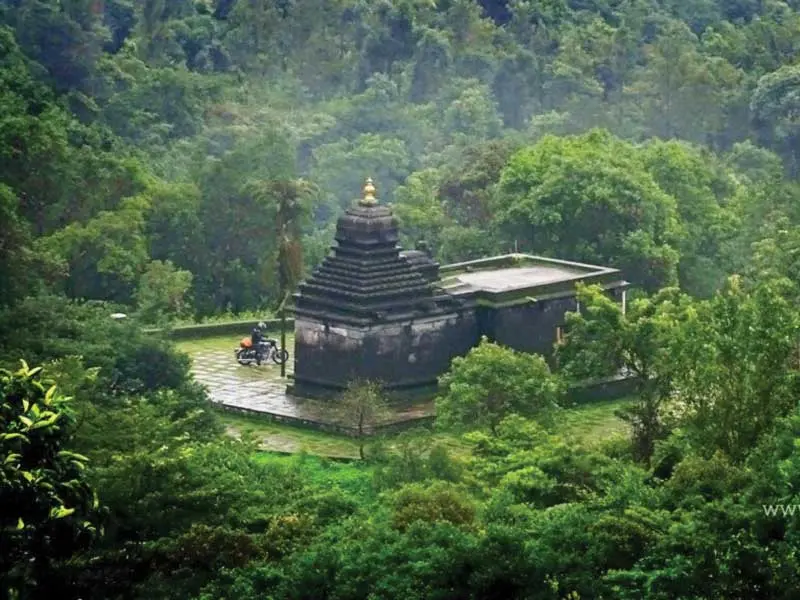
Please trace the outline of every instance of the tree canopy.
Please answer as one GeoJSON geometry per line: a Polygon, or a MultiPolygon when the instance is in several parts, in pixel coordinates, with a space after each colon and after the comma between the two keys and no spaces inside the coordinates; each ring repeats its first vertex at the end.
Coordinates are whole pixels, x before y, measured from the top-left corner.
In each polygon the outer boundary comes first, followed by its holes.
{"type": "Polygon", "coordinates": [[[542,599],[796,598],[800,583],[800,413],[798,406],[800,263],[800,3],[796,0],[439,0],[0,0],[0,596],[14,598],[115,599],[542,599]],[[436,427],[381,434],[364,453],[365,435],[383,416],[386,400],[377,385],[353,385],[338,406],[357,443],[317,432],[299,432],[219,413],[190,371],[190,358],[153,326],[272,311],[327,254],[337,217],[355,200],[367,175],[375,178],[380,203],[391,204],[407,248],[424,241],[438,262],[454,262],[514,251],[617,267],[634,286],[622,306],[599,288],[582,287],[553,362],[484,340],[441,378],[436,427]],[[581,382],[623,374],[635,384],[631,397],[572,406],[581,382]],[[360,460],[312,456],[304,450],[309,439],[325,448],[346,442],[362,449],[360,460]],[[268,437],[292,454],[263,451],[268,437]]]}
{"type": "Polygon", "coordinates": [[[282,2],[73,2],[61,7],[47,0],[0,3],[0,41],[4,57],[0,77],[4,237],[25,250],[0,259],[5,304],[40,286],[78,298],[119,302],[135,308],[152,278],[153,261],[168,261],[191,276],[181,310],[140,312],[150,321],[265,309],[277,303],[281,277],[275,256],[285,245],[268,232],[280,195],[264,193],[303,178],[318,192],[308,199],[311,217],[296,231],[298,244],[309,247],[304,266],[313,268],[331,239],[330,224],[353,200],[367,174],[377,180],[382,201],[394,203],[409,243],[424,239],[439,260],[458,261],[515,248],[568,259],[614,264],[649,292],[678,282],[691,294],[708,297],[737,269],[760,234],[741,226],[760,199],[761,186],[742,170],[741,144],[758,144],[772,166],[781,162],[788,177],[797,177],[796,70],[800,17],[791,2],[745,3],[697,2],[688,7],[674,2],[574,3],[383,2],[367,6],[344,0],[320,8],[309,0],[282,2]]]}

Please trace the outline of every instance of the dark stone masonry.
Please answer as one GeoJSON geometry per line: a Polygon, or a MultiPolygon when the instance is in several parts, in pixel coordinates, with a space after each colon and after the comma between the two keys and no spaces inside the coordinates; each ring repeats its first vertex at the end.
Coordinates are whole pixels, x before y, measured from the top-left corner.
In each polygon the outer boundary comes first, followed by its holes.
{"type": "Polygon", "coordinates": [[[438,376],[448,368],[452,356],[465,353],[473,346],[478,335],[476,312],[469,299],[455,297],[439,289],[429,277],[438,267],[416,254],[412,260],[400,254],[397,222],[389,207],[376,204],[373,185],[368,181],[363,199],[338,220],[336,238],[337,246],[307,281],[301,284],[295,298],[295,361],[292,394],[304,397],[325,397],[337,394],[353,379],[381,380],[388,391],[414,395],[433,388],[438,376]]]}
{"type": "Polygon", "coordinates": [[[298,397],[327,398],[340,393],[353,378],[379,380],[394,396],[409,397],[434,392],[438,377],[448,369],[452,358],[465,354],[484,336],[515,349],[550,355],[564,321],[564,313],[576,310],[575,283],[598,283],[624,303],[627,283],[616,269],[515,254],[439,267],[423,248],[402,252],[398,244],[398,224],[389,207],[377,204],[373,183],[368,179],[362,199],[337,221],[336,247],[295,294],[295,324],[294,379],[288,390],[298,397]]]}

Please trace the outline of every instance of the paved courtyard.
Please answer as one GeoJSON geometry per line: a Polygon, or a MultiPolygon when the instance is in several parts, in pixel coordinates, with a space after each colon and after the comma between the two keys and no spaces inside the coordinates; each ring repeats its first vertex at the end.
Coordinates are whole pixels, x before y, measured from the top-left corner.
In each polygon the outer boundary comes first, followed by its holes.
{"type": "MultiPolygon", "coordinates": [[[[226,337],[187,341],[180,344],[181,348],[191,356],[193,363],[192,369],[197,381],[206,386],[212,401],[230,409],[273,416],[285,421],[304,421],[322,424],[331,424],[333,420],[328,403],[295,397],[285,393],[288,380],[280,377],[280,366],[273,363],[245,366],[238,364],[234,356],[234,350],[238,345],[238,339],[226,337]]],[[[390,422],[402,422],[430,416],[433,412],[432,403],[428,402],[395,410],[390,422]]],[[[293,339],[289,338],[287,344],[290,354],[287,370],[287,375],[293,371],[293,339]]]]}

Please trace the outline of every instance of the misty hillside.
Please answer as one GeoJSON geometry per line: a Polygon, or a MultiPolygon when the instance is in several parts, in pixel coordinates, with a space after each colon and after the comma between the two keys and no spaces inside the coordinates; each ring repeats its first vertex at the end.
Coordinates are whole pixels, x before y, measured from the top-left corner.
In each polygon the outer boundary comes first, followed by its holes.
{"type": "MultiPolygon", "coordinates": [[[[798,600],[800,594],[800,0],[0,0],[0,599],[41,600],[798,600]],[[330,252],[337,220],[360,196],[368,176],[398,219],[404,248],[427,247],[441,265],[516,252],[570,261],[618,278],[619,299],[605,288],[569,282],[570,308],[553,320],[552,356],[514,349],[479,334],[432,376],[424,407],[388,396],[378,381],[347,381],[339,397],[304,406],[321,420],[243,415],[215,399],[213,385],[286,405],[299,334],[279,328],[292,294],[330,252]],[[258,355],[261,334],[279,339],[284,361],[258,355]],[[379,428],[399,413],[423,415],[414,429],[379,428]],[[612,398],[581,396],[584,389],[621,383],[625,390],[612,398]]],[[[388,294],[434,293],[421,274],[431,261],[419,252],[420,270],[397,257],[388,294]]],[[[527,308],[544,313],[542,298],[518,294],[527,308]]],[[[325,276],[338,282],[344,259],[325,276]]],[[[407,362],[426,366],[413,350],[407,362]]]]}
{"type": "Polygon", "coordinates": [[[306,264],[313,267],[327,251],[334,218],[358,196],[366,175],[375,178],[382,202],[393,202],[410,244],[425,238],[443,262],[476,257],[513,248],[570,259],[603,262],[642,272],[637,281],[650,289],[676,280],[700,296],[712,292],[725,274],[744,268],[752,242],[765,235],[758,214],[790,211],[798,167],[797,93],[800,17],[793,2],[594,2],[352,1],[69,1],[26,1],[2,2],[3,88],[3,203],[5,236],[30,249],[24,256],[2,257],[5,302],[32,286],[139,307],[155,319],[269,308],[276,300],[276,194],[265,183],[303,178],[302,211],[306,264]],[[555,186],[580,186],[573,175],[584,167],[608,174],[618,168],[632,174],[631,181],[608,181],[610,196],[643,202],[612,209],[647,213],[652,202],[675,214],[627,248],[623,238],[639,226],[634,215],[614,220],[615,233],[564,221],[567,233],[530,226],[545,216],[529,214],[511,179],[553,180],[555,186]],[[581,135],[597,127],[614,137],[557,142],[546,135],[581,135]],[[524,151],[514,159],[530,175],[506,167],[523,147],[546,162],[525,164],[524,151]],[[185,300],[163,303],[170,290],[185,300]]]}

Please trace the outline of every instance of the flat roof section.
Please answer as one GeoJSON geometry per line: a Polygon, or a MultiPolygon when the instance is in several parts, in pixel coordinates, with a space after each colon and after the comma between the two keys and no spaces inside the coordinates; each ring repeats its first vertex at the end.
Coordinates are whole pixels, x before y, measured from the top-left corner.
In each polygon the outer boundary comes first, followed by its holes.
{"type": "Polygon", "coordinates": [[[577,282],[595,283],[608,287],[628,287],[618,269],[522,254],[510,254],[450,265],[442,266],[440,284],[447,293],[459,296],[473,295],[476,299],[492,304],[513,301],[526,301],[543,297],[573,293],[577,282]]]}
{"type": "Polygon", "coordinates": [[[454,277],[461,283],[466,284],[474,289],[479,289],[495,293],[536,286],[567,280],[586,273],[562,268],[546,266],[534,266],[530,267],[506,268],[459,274],[454,277]]]}

